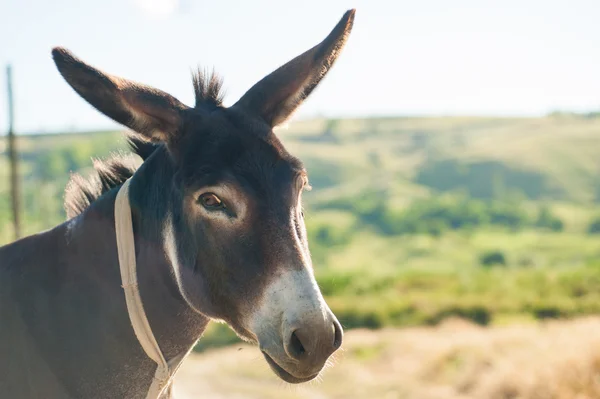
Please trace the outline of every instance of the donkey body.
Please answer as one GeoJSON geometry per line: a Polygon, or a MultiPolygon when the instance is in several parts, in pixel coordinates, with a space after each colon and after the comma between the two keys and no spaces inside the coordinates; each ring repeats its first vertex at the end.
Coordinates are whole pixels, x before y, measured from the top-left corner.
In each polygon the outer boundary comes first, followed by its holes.
{"type": "MultiPolygon", "coordinates": [[[[75,175],[66,191],[67,223],[0,248],[0,396],[14,398],[144,398],[157,365],[146,356],[131,327],[121,283],[115,236],[114,200],[121,185],[129,178],[139,289],[149,323],[166,360],[188,354],[210,320],[226,321],[241,338],[257,344],[273,371],[286,382],[299,383],[315,378],[342,341],[342,327],[324,302],[314,279],[301,208],[301,194],[308,181],[302,163],[286,151],[271,129],[285,121],[327,73],[346,41],[355,15],[351,9],[324,41],[262,79],[229,109],[221,105],[220,80],[214,76],[195,76],[196,106],[191,109],[164,92],[101,72],[76,58],[64,48],[53,49],[53,56],[60,73],[79,95],[103,113],[137,133],[132,146],[144,161],[138,169],[119,157],[96,165],[97,176],[89,182],[75,175]]],[[[162,396],[171,397],[170,387],[162,396]]]]}
{"type": "MultiPolygon", "coordinates": [[[[115,241],[107,238],[114,237],[114,201],[117,190],[111,190],[97,200],[80,216],[47,232],[26,238],[0,249],[0,396],[14,398],[144,398],[157,365],[146,356],[133,333],[127,312],[121,287],[115,241]]],[[[193,311],[177,297],[177,287],[169,273],[169,267],[158,241],[140,234],[144,228],[138,213],[135,226],[136,252],[138,257],[140,289],[149,321],[165,356],[169,359],[188,351],[206,327],[209,318],[193,311]]],[[[138,212],[142,212],[140,205],[136,203],[138,212]]]]}

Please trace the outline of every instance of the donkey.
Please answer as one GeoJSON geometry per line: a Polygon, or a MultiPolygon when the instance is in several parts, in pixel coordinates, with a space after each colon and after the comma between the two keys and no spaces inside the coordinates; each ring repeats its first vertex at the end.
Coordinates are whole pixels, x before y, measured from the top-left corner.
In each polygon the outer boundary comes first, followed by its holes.
{"type": "MultiPolygon", "coordinates": [[[[302,191],[308,187],[307,173],[300,160],[289,154],[272,130],[287,120],[331,68],[348,38],[354,19],[354,10],[349,10],[325,40],[260,80],[231,107],[222,106],[221,81],[215,74],[194,74],[195,107],[190,108],[165,92],[105,73],[81,61],[64,48],[53,48],[52,55],[59,72],[78,94],[105,115],[132,130],[131,146],[144,162],[137,168],[121,156],[95,164],[96,173],[90,181],[74,175],[66,189],[65,202],[68,218],[64,224],[0,248],[0,396],[14,398],[144,398],[152,382],[156,363],[146,355],[132,329],[121,281],[115,233],[115,200],[122,185],[128,182],[139,291],[150,327],[166,360],[184,357],[194,346],[210,320],[226,322],[242,339],[258,345],[272,371],[287,383],[301,383],[314,379],[342,342],[342,327],[323,299],[314,277],[301,206],[302,191]]],[[[172,397],[171,385],[160,396],[172,397]]]]}

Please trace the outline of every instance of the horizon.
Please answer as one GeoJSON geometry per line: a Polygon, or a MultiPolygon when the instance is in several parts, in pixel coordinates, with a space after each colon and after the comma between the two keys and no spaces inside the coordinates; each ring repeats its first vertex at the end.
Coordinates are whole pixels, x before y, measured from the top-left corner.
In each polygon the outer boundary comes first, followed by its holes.
{"type": "MultiPolygon", "coordinates": [[[[457,118],[490,119],[540,119],[553,117],[552,113],[563,114],[567,116],[585,117],[589,114],[593,114],[597,113],[595,110],[589,111],[576,112],[568,110],[559,110],[539,115],[487,114],[473,115],[467,114],[429,114],[383,115],[345,116],[341,117],[331,116],[332,117],[318,115],[296,118],[292,117],[286,124],[275,128],[275,131],[281,131],[285,132],[297,124],[308,123],[316,121],[338,120],[401,119],[434,119],[457,118]]],[[[92,128],[88,128],[79,130],[57,130],[35,131],[18,131],[17,134],[24,136],[48,135],[89,134],[123,132],[132,130],[115,122],[114,126],[92,128]]],[[[0,132],[0,136],[6,135],[6,131],[0,132]]]]}

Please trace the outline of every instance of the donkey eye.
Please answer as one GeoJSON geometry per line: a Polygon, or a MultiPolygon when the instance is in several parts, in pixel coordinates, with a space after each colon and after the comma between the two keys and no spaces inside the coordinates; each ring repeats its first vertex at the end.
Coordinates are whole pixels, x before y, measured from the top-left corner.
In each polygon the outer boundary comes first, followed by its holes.
{"type": "Polygon", "coordinates": [[[199,197],[199,201],[206,209],[211,210],[216,210],[224,208],[224,205],[222,201],[215,194],[211,193],[204,193],[199,197]]]}

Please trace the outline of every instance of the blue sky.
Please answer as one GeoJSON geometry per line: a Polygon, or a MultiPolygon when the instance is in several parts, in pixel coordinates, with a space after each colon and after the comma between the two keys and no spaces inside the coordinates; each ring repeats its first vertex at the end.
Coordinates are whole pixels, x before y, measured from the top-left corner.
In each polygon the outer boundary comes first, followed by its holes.
{"type": "MultiPolygon", "coordinates": [[[[346,48],[331,72],[295,117],[331,116],[484,114],[489,115],[539,115],[555,109],[582,111],[600,108],[600,0],[541,1],[533,0],[476,1],[460,0],[385,1],[381,0],[223,1],[183,0],[0,0],[0,65],[12,63],[15,77],[16,127],[21,132],[63,131],[111,128],[116,126],[77,96],[56,71],[50,55],[52,46],[65,46],[86,61],[110,73],[149,84],[169,92],[188,104],[193,104],[190,70],[198,65],[215,68],[225,77],[226,104],[232,104],[255,82],[280,65],[322,40],[346,10],[355,7],[357,11],[354,29],[346,48]]],[[[0,132],[4,133],[7,120],[4,70],[0,82],[0,132]]]]}

